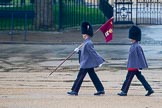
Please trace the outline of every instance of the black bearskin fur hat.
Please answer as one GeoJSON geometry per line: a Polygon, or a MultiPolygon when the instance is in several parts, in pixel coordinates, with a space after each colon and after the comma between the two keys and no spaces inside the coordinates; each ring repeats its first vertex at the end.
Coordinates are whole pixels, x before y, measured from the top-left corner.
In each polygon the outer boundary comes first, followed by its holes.
{"type": "Polygon", "coordinates": [[[141,41],[141,29],[137,26],[133,25],[129,30],[129,38],[132,39],[136,40],[137,41],[141,41]]]}
{"type": "Polygon", "coordinates": [[[82,34],[86,34],[90,36],[91,37],[93,37],[93,29],[90,23],[88,22],[82,22],[81,27],[81,32],[82,34]]]}

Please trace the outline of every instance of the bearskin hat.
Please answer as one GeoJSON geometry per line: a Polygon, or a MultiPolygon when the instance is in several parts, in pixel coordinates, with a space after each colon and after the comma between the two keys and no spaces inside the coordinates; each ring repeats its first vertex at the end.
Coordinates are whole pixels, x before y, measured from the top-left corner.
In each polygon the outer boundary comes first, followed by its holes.
{"type": "Polygon", "coordinates": [[[93,29],[90,23],[88,22],[82,22],[81,27],[81,32],[82,34],[86,34],[90,36],[91,37],[93,37],[93,29]]]}
{"type": "Polygon", "coordinates": [[[129,38],[132,39],[136,40],[137,41],[141,41],[141,29],[137,26],[133,25],[129,30],[129,38]]]}

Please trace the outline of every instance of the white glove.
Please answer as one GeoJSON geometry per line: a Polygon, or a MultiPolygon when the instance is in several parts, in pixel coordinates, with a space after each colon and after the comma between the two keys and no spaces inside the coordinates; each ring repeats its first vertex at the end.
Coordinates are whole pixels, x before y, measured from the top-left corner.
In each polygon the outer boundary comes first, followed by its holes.
{"type": "Polygon", "coordinates": [[[100,67],[104,64],[100,64],[99,67],[100,67]]]}
{"type": "Polygon", "coordinates": [[[78,53],[79,52],[79,48],[75,48],[74,51],[78,53]]]}

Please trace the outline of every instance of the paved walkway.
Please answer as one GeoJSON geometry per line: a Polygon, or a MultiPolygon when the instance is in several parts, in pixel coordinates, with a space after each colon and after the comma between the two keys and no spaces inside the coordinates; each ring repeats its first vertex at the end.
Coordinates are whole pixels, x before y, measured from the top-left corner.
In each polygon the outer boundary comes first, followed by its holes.
{"type": "MultiPolygon", "coordinates": [[[[8,33],[6,32],[0,32],[0,41],[1,45],[0,50],[0,57],[2,57],[8,55],[8,57],[13,57],[19,55],[19,56],[23,55],[27,55],[30,59],[35,57],[39,57],[41,59],[47,58],[44,60],[46,61],[50,60],[52,58],[65,58],[68,54],[72,52],[74,48],[78,46],[83,40],[79,30],[75,29],[76,30],[66,30],[63,32],[28,32],[28,34],[27,41],[23,41],[23,34],[21,33],[16,32],[12,35],[8,35],[8,33]],[[10,44],[12,43],[24,43],[22,44],[10,44]],[[13,36],[13,40],[11,42],[11,36],[13,36]]],[[[114,27],[114,30],[113,39],[110,43],[106,43],[105,44],[103,35],[100,31],[96,33],[92,39],[98,52],[106,59],[110,61],[111,60],[117,60],[116,63],[117,64],[123,67],[125,66],[129,48],[130,46],[130,42],[128,38],[128,32],[129,26],[122,27],[118,26],[119,27],[114,27]],[[124,60],[122,62],[118,61],[120,60],[124,60]]],[[[161,31],[162,26],[158,25],[159,26],[140,26],[142,30],[142,38],[141,45],[143,48],[145,52],[146,57],[150,66],[150,68],[161,68],[162,66],[161,62],[159,61],[162,61],[162,39],[160,34],[162,34],[162,29],[161,31]]],[[[77,56],[73,56],[74,59],[77,59],[77,56]]],[[[47,62],[48,65],[54,64],[52,63],[50,64],[47,62]]],[[[115,63],[109,63],[109,65],[110,65],[115,63]]],[[[47,64],[42,64],[45,65],[47,64]]]]}
{"type": "MultiPolygon", "coordinates": [[[[27,38],[26,36],[27,41],[24,41],[24,36],[23,32],[13,32],[13,35],[8,35],[10,34],[6,31],[4,32],[0,31],[0,43],[32,43],[53,44],[70,44],[81,43],[82,41],[82,37],[80,33],[80,30],[75,29],[71,30],[64,30],[64,32],[27,32],[27,38]],[[13,38],[13,40],[10,39],[13,38]]],[[[142,42],[143,44],[147,44],[162,45],[162,37],[161,39],[162,29],[161,31],[162,26],[160,25],[156,25],[158,26],[140,26],[142,30],[142,42]]],[[[124,26],[126,27],[120,26],[114,27],[113,39],[109,44],[128,44],[130,43],[128,39],[128,32],[129,26],[124,26]]],[[[97,44],[105,44],[103,35],[100,31],[96,33],[93,38],[93,42],[97,44]]],[[[94,31],[98,28],[96,27],[95,27],[94,31]]]]}
{"type": "Polygon", "coordinates": [[[47,77],[52,70],[62,62],[67,56],[69,54],[82,42],[82,38],[78,30],[74,31],[66,31],[61,33],[53,32],[49,33],[39,32],[29,32],[28,37],[27,36],[28,41],[23,42],[23,35],[20,33],[15,33],[11,42],[10,37],[7,32],[0,32],[0,101],[0,108],[69,108],[108,108],[106,107],[115,108],[160,108],[162,105],[162,62],[162,39],[160,33],[162,35],[161,26],[142,26],[143,35],[141,45],[143,48],[150,68],[142,71],[148,81],[155,91],[155,93],[150,97],[145,97],[146,92],[140,82],[135,78],[133,79],[128,96],[126,97],[120,97],[116,95],[119,92],[126,75],[126,65],[129,47],[130,47],[130,43],[128,37],[128,27],[122,28],[119,27],[114,29],[114,39],[109,43],[105,43],[103,36],[100,31],[94,36],[93,41],[94,41],[96,50],[108,61],[100,68],[96,69],[97,73],[101,79],[106,91],[106,95],[99,97],[92,96],[94,92],[96,92],[94,87],[91,81],[87,75],[79,93],[78,97],[67,96],[65,92],[69,91],[76,77],[79,67],[77,54],[74,55],[68,60],[54,73],[49,77],[47,77]]]}

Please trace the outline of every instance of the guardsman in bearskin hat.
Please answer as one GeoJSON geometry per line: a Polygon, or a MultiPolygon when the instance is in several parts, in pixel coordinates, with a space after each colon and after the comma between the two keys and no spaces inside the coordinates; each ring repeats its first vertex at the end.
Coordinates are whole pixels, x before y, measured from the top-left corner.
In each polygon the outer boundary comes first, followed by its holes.
{"type": "Polygon", "coordinates": [[[83,45],[79,50],[79,48],[75,48],[75,50],[73,50],[79,54],[79,57],[80,69],[76,79],[72,87],[70,92],[67,92],[67,94],[72,95],[78,95],[79,90],[85,76],[88,73],[97,91],[94,95],[100,95],[105,94],[104,88],[96,73],[95,72],[94,68],[99,67],[103,64],[104,60],[96,51],[94,48],[93,43],[91,40],[91,37],[93,37],[93,29],[90,23],[88,22],[82,22],[81,27],[81,32],[84,40],[83,45]]]}
{"type": "Polygon", "coordinates": [[[141,73],[139,70],[146,68],[148,68],[148,66],[145,58],[144,53],[141,46],[137,42],[141,40],[141,29],[138,27],[134,25],[129,29],[129,37],[132,44],[130,48],[128,60],[127,67],[128,68],[128,72],[120,93],[117,94],[120,96],[127,96],[127,93],[132,80],[135,74],[137,78],[140,82],[141,82],[145,89],[146,89],[147,93],[145,96],[149,96],[153,93],[154,93],[153,89],[151,87],[148,83],[145,78],[141,73]]]}

